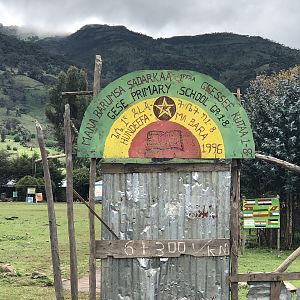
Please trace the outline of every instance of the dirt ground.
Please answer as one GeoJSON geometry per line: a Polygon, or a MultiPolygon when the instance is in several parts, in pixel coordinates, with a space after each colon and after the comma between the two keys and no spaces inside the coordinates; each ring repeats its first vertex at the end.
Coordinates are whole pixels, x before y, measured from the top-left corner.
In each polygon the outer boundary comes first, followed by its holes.
{"type": "MultiPolygon", "coordinates": [[[[78,288],[79,292],[88,292],[89,290],[89,275],[86,275],[78,280],[78,288]]],[[[100,289],[100,270],[97,270],[96,277],[96,288],[98,292],[100,289]]],[[[70,284],[70,280],[67,280],[63,282],[63,285],[64,289],[69,290],[71,289],[70,284]]]]}

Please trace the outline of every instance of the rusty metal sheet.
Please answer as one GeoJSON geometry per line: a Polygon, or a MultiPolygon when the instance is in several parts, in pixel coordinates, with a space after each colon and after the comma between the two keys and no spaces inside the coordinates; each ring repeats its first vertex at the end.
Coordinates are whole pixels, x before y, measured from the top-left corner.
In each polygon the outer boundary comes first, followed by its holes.
{"type": "MultiPolygon", "coordinates": [[[[178,172],[148,173],[104,174],[103,206],[102,215],[104,219],[119,236],[123,240],[144,240],[229,239],[230,199],[230,188],[231,176],[230,171],[178,172]]],[[[223,299],[229,299],[229,257],[194,257],[185,255],[174,258],[145,258],[119,259],[109,258],[102,260],[102,282],[101,299],[109,300],[122,299],[132,300],[149,299],[223,299]]],[[[110,240],[111,236],[103,230],[101,239],[110,240]]]]}

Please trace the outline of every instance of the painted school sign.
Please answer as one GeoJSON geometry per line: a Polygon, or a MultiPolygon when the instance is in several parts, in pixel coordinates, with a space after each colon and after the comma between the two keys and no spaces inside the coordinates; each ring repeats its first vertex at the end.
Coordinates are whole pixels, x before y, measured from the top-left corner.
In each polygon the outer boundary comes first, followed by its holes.
{"type": "Polygon", "coordinates": [[[78,140],[78,156],[83,157],[117,159],[131,158],[141,162],[145,161],[150,158],[191,158],[195,159],[202,158],[206,159],[225,158],[253,158],[255,154],[253,137],[248,118],[243,108],[237,99],[223,85],[206,75],[190,71],[154,70],[132,72],[111,83],[99,93],[87,109],[82,123],[78,140]]]}

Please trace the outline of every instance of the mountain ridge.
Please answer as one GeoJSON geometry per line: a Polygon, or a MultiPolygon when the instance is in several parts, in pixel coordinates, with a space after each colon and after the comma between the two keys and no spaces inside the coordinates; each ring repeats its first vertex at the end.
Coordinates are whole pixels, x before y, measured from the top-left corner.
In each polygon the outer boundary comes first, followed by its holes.
{"type": "Polygon", "coordinates": [[[247,88],[249,82],[262,72],[270,73],[285,69],[300,63],[300,51],[257,36],[240,35],[232,33],[218,33],[190,36],[177,36],[169,38],[159,38],[155,39],[144,34],[133,32],[122,26],[94,25],[86,25],[74,33],[66,37],[50,38],[37,41],[38,44],[49,52],[59,54],[78,63],[92,74],[95,54],[101,54],[103,62],[103,80],[105,84],[131,71],[142,69],[189,69],[207,74],[220,81],[232,90],[238,87],[243,89],[247,88]]]}
{"type": "MultiPolygon", "coordinates": [[[[90,84],[93,78],[95,54],[102,55],[103,66],[101,78],[103,87],[115,79],[130,72],[143,69],[184,69],[200,72],[208,75],[221,82],[233,92],[240,87],[244,92],[251,81],[259,74],[264,73],[268,74],[300,64],[300,50],[290,48],[258,36],[250,36],[231,33],[218,33],[189,36],[176,36],[169,38],[153,38],[144,34],[131,31],[124,26],[94,25],[86,25],[71,35],[63,36],[49,37],[37,40],[25,41],[18,39],[12,34],[3,34],[0,27],[0,104],[10,110],[19,107],[21,112],[27,113],[38,108],[43,110],[47,101],[46,91],[53,82],[61,70],[66,71],[71,64],[85,69],[89,73],[90,84]],[[33,80],[38,80],[35,84],[33,80]]],[[[12,32],[17,32],[18,28],[12,26],[12,32]]]]}

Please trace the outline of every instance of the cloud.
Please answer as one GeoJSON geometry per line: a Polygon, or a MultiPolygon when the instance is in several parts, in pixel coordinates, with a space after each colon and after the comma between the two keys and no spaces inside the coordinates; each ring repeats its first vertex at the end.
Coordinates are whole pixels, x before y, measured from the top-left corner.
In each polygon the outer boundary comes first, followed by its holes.
{"type": "Polygon", "coordinates": [[[188,0],[184,1],[174,0],[152,0],[148,1],[138,0],[50,0],[16,0],[12,1],[0,0],[0,22],[6,23],[8,19],[15,20],[15,24],[23,24],[29,27],[33,27],[41,31],[54,32],[68,32],[73,31],[86,24],[92,23],[116,25],[124,25],[132,30],[150,35],[154,37],[165,37],[177,35],[193,35],[214,32],[221,32],[228,31],[237,33],[262,36],[290,46],[300,48],[300,37],[298,33],[300,26],[300,19],[298,15],[300,4],[300,0],[289,0],[285,1],[279,0],[230,0],[211,0],[207,1],[199,0],[188,0]]]}

